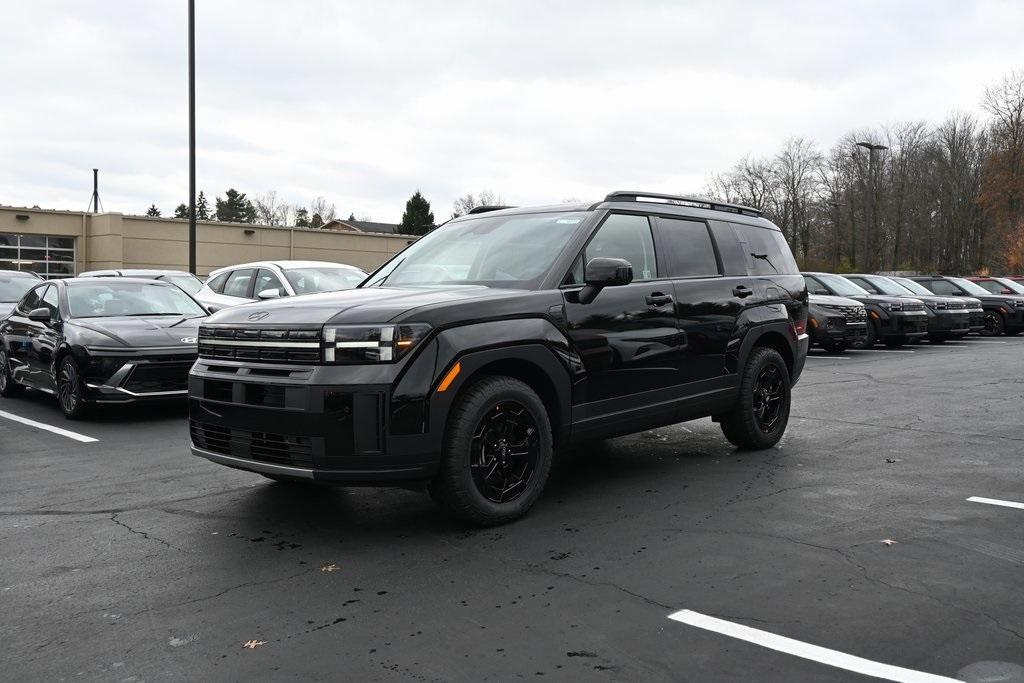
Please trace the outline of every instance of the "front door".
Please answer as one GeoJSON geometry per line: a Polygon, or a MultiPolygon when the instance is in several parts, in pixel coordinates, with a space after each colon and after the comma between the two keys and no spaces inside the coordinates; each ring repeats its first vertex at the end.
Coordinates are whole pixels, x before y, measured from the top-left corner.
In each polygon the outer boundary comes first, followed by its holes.
{"type": "Polygon", "coordinates": [[[7,342],[12,376],[19,382],[34,385],[35,377],[29,361],[32,354],[32,346],[37,328],[40,324],[29,320],[28,316],[31,311],[42,306],[42,296],[49,285],[42,284],[29,291],[8,318],[7,325],[8,331],[5,336],[7,342]]]}
{"type": "Polygon", "coordinates": [[[51,390],[55,390],[55,371],[52,367],[54,355],[59,338],[60,318],[57,286],[51,285],[46,288],[39,307],[50,309],[50,323],[32,322],[32,336],[28,359],[33,381],[39,388],[51,390]]]}
{"type": "Polygon", "coordinates": [[[673,286],[671,280],[661,277],[649,217],[636,215],[610,214],[588,243],[568,280],[571,287],[565,291],[565,308],[569,335],[582,357],[586,378],[574,400],[579,404],[588,404],[583,414],[590,416],[634,409],[672,399],[671,390],[677,385],[681,352],[683,345],[675,315],[673,286]],[[604,287],[590,303],[582,304],[571,294],[583,280],[583,264],[596,257],[620,258],[629,261],[633,269],[634,280],[630,285],[604,287]]]}

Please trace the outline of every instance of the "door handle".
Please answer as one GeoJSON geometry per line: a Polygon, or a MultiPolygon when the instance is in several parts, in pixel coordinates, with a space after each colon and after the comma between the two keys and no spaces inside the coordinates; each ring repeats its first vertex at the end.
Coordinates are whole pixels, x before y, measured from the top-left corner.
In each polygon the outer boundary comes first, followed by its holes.
{"type": "Polygon", "coordinates": [[[753,290],[743,285],[738,285],[732,292],[734,296],[740,298],[744,298],[753,295],[753,290]]]}
{"type": "Polygon", "coordinates": [[[673,297],[670,295],[663,294],[659,292],[655,292],[645,297],[645,302],[650,306],[657,306],[669,304],[673,301],[673,297]]]}

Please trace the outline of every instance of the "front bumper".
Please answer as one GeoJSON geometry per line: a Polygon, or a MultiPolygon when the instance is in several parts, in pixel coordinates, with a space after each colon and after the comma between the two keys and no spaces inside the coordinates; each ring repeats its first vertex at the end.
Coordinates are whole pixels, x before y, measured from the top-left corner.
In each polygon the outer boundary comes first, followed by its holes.
{"type": "Polygon", "coordinates": [[[901,338],[919,338],[928,335],[928,314],[924,311],[894,311],[888,312],[887,317],[877,319],[878,336],[883,339],[896,337],[901,338]]]}
{"type": "Polygon", "coordinates": [[[369,485],[429,479],[436,471],[440,448],[423,426],[419,433],[394,434],[391,429],[392,382],[397,372],[395,365],[363,366],[294,366],[262,364],[258,369],[229,361],[202,360],[198,362],[189,378],[189,417],[192,454],[230,467],[263,473],[337,483],[369,485]]]}
{"type": "Polygon", "coordinates": [[[984,329],[984,324],[985,314],[984,309],[979,308],[977,309],[972,309],[968,310],[969,316],[969,332],[978,332],[984,329]]]}
{"type": "Polygon", "coordinates": [[[85,400],[98,403],[124,403],[140,401],[184,398],[187,394],[188,374],[196,358],[196,354],[175,354],[170,356],[140,352],[136,355],[92,356],[83,362],[86,368],[85,387],[85,400]]]}
{"type": "Polygon", "coordinates": [[[816,326],[811,326],[813,344],[824,345],[828,343],[842,343],[849,346],[863,342],[867,336],[867,322],[848,323],[843,316],[815,317],[816,326]]]}
{"type": "Polygon", "coordinates": [[[965,333],[970,331],[970,313],[965,310],[948,311],[940,310],[934,312],[929,318],[928,331],[930,334],[941,333],[951,334],[960,333],[965,333]]]}

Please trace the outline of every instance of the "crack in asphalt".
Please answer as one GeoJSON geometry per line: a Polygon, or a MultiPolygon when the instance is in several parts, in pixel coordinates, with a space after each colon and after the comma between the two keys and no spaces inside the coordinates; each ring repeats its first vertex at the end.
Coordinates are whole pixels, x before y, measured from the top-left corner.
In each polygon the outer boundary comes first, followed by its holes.
{"type": "Polygon", "coordinates": [[[122,513],[115,513],[110,516],[110,521],[128,530],[130,533],[141,536],[148,540],[155,541],[171,549],[184,553],[184,550],[173,545],[164,539],[154,536],[152,536],[146,532],[138,530],[118,519],[118,515],[122,513]]]}
{"type": "Polygon", "coordinates": [[[813,417],[793,414],[792,417],[819,422],[832,422],[867,427],[872,427],[883,431],[898,432],[907,431],[911,432],[960,437],[984,439],[982,438],[1005,440],[1016,442],[1024,442],[1024,438],[989,434],[982,434],[963,432],[953,432],[943,431],[931,428],[927,429],[921,429],[908,426],[896,426],[879,423],[844,420],[832,417],[828,418],[813,417]]]}
{"type": "Polygon", "coordinates": [[[70,510],[52,509],[0,510],[0,516],[72,516],[107,515],[138,511],[149,509],[160,509],[161,506],[224,495],[251,489],[252,485],[247,485],[228,489],[213,490],[202,494],[177,498],[148,501],[129,507],[70,510]]]}

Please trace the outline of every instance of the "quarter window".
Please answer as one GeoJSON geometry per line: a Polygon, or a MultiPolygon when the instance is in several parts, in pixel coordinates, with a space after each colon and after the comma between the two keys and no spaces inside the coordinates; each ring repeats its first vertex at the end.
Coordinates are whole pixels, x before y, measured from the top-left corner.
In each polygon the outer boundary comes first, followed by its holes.
{"type": "Polygon", "coordinates": [[[228,278],[225,284],[223,292],[224,295],[243,298],[248,298],[254,271],[252,268],[233,271],[228,278]]]}
{"type": "Polygon", "coordinates": [[[658,217],[660,245],[666,246],[666,259],[669,277],[686,277],[715,276],[719,275],[719,268],[714,248],[706,224],[696,221],[662,217],[658,217]]]}
{"type": "Polygon", "coordinates": [[[224,272],[214,277],[207,283],[210,290],[219,294],[223,292],[225,282],[230,274],[230,272],[224,272]]]}

